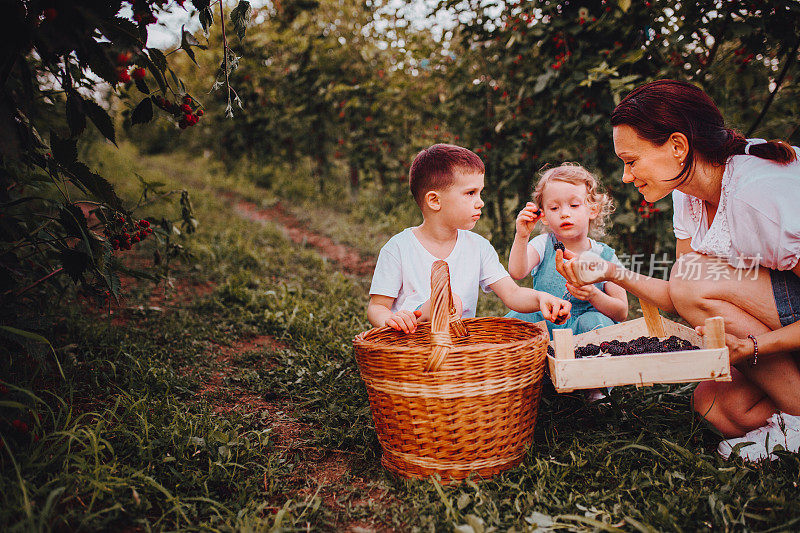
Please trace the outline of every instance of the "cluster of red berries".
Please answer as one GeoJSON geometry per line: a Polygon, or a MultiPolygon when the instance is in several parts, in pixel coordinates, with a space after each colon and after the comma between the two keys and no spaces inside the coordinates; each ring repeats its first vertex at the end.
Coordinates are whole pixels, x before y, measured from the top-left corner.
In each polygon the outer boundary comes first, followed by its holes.
{"type": "Polygon", "coordinates": [[[129,64],[131,60],[132,56],[131,52],[122,52],[117,55],[118,75],[118,81],[126,84],[131,82],[131,80],[141,80],[145,78],[147,73],[146,69],[142,67],[129,68],[129,64]]]}
{"type": "Polygon", "coordinates": [[[642,218],[648,219],[654,216],[661,211],[656,207],[654,203],[647,202],[646,200],[642,200],[638,208],[638,212],[642,218]]]}
{"type": "Polygon", "coordinates": [[[520,14],[512,17],[508,20],[504,22],[504,27],[506,28],[510,26],[512,31],[520,31],[520,27],[522,27],[521,33],[524,35],[526,34],[526,29],[535,23],[535,18],[527,12],[524,12],[520,14]]]}
{"type": "Polygon", "coordinates": [[[550,65],[552,69],[557,70],[571,57],[572,53],[566,46],[574,44],[574,38],[570,37],[564,38],[561,34],[557,34],[552,39],[556,46],[556,49],[564,49],[564,52],[558,53],[555,57],[556,61],[550,65]]]}
{"type": "Polygon", "coordinates": [[[133,245],[147,238],[154,231],[150,226],[149,221],[143,219],[136,222],[127,223],[122,216],[118,216],[115,220],[116,223],[114,229],[107,227],[105,233],[111,245],[114,250],[130,250],[133,245]]]}
{"type": "Polygon", "coordinates": [[[491,150],[493,146],[491,142],[485,142],[483,146],[484,147],[480,147],[475,150],[475,153],[481,153],[485,151],[487,151],[487,152],[491,150]]]}
{"type": "Polygon", "coordinates": [[[158,19],[151,11],[147,10],[139,11],[134,13],[133,18],[137,23],[146,25],[156,23],[158,19]]]}
{"type": "Polygon", "coordinates": [[[49,22],[51,22],[58,16],[58,12],[56,8],[50,7],[51,8],[47,8],[42,11],[42,15],[45,20],[49,22]]]}
{"type": "Polygon", "coordinates": [[[734,63],[743,65],[748,63],[753,60],[755,56],[752,52],[746,56],[747,52],[747,47],[742,47],[734,51],[734,55],[738,57],[734,59],[734,63]]]}
{"type": "Polygon", "coordinates": [[[172,102],[159,95],[154,98],[154,101],[157,106],[171,114],[175,117],[179,119],[178,124],[181,129],[186,129],[187,127],[196,125],[204,114],[203,110],[197,102],[189,95],[185,95],[182,100],[182,103],[172,102]]]}

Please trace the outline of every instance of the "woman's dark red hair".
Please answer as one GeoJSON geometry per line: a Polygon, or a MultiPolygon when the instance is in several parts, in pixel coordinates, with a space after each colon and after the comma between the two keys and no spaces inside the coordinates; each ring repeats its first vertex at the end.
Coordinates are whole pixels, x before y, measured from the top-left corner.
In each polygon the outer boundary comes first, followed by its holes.
{"type": "MultiPolygon", "coordinates": [[[[724,165],[731,156],[745,153],[747,141],[742,134],[726,126],[720,110],[708,95],[700,88],[690,83],[676,80],[657,80],[640,86],[626,96],[614,110],[611,117],[611,126],[627,125],[633,128],[639,136],[658,146],[663,145],[674,132],[682,133],[688,138],[689,148],[684,168],[674,179],[685,177],[695,163],[695,154],[709,164],[724,165]]],[[[783,164],[787,164],[798,159],[794,149],[785,141],[776,140],[765,143],[750,146],[749,154],[783,164]]]]}

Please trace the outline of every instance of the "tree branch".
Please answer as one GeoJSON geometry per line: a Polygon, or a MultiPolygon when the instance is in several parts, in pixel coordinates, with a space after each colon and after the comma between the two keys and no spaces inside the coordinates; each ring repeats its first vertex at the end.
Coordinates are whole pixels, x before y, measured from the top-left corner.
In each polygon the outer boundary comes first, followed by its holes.
{"type": "Polygon", "coordinates": [[[791,52],[788,55],[787,60],[783,68],[778,77],[775,81],[775,85],[757,118],[747,131],[745,136],[750,137],[764,118],[776,95],[784,79],[791,67],[795,62],[798,51],[800,48],[800,37],[798,37],[797,41],[791,52]]]}

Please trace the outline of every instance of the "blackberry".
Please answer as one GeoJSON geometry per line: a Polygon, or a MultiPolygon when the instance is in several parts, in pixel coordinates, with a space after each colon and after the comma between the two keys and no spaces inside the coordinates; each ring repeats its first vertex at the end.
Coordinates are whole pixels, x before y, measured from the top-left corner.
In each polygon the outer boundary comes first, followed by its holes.
{"type": "Polygon", "coordinates": [[[554,251],[560,250],[563,252],[565,251],[565,247],[563,243],[555,239],[553,245],[554,251]]]}
{"type": "Polygon", "coordinates": [[[599,346],[593,344],[589,344],[585,346],[584,347],[584,351],[587,355],[592,356],[596,355],[600,353],[601,349],[599,346]]]}
{"type": "Polygon", "coordinates": [[[576,358],[581,358],[588,354],[585,353],[584,347],[577,347],[574,352],[576,358]]]}
{"type": "Polygon", "coordinates": [[[613,344],[609,347],[608,352],[611,356],[627,355],[628,352],[627,347],[618,342],[617,344],[613,344]]]}
{"type": "Polygon", "coordinates": [[[553,347],[549,345],[547,347],[547,354],[551,356],[551,357],[555,357],[555,353],[553,347]]]}
{"type": "Polygon", "coordinates": [[[601,351],[606,352],[607,352],[610,345],[611,344],[607,341],[603,341],[605,342],[601,342],[600,346],[599,346],[601,351]]]}

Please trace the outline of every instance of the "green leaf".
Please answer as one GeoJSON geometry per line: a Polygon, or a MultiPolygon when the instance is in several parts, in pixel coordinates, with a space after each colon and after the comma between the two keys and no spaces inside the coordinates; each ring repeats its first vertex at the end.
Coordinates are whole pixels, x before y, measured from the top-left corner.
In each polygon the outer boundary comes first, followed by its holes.
{"type": "Polygon", "coordinates": [[[85,252],[71,249],[65,249],[60,252],[60,259],[64,270],[76,283],[82,279],[84,274],[90,265],[90,258],[85,252]]]}
{"type": "Polygon", "coordinates": [[[148,86],[144,79],[135,79],[134,81],[135,85],[139,91],[145,94],[149,95],[150,91],[148,86]]]}
{"type": "Polygon", "coordinates": [[[146,97],[135,107],[131,114],[131,124],[133,125],[146,123],[151,121],[153,117],[153,107],[151,97],[146,97]]]}
{"type": "Polygon", "coordinates": [[[168,89],[164,75],[164,71],[168,68],[167,65],[165,56],[158,49],[149,49],[150,56],[143,54],[140,56],[146,64],[150,72],[153,76],[163,93],[167,93],[168,89]]]}
{"type": "Polygon", "coordinates": [[[207,35],[209,28],[213,22],[213,13],[209,7],[204,9],[200,10],[199,16],[199,20],[203,29],[207,35]]]}
{"type": "Polygon", "coordinates": [[[84,131],[86,124],[86,117],[83,108],[83,99],[73,90],[67,90],[66,109],[67,122],[70,130],[71,136],[76,137],[84,131]]]}
{"type": "Polygon", "coordinates": [[[77,140],[73,139],[62,139],[53,131],[51,131],[50,142],[52,153],[57,162],[66,167],[68,167],[77,160],[78,155],[77,150],[77,140]]]}
{"type": "Polygon", "coordinates": [[[83,105],[86,113],[97,128],[106,138],[116,145],[114,125],[109,115],[102,107],[92,100],[83,100],[83,105]]]}
{"type": "Polygon", "coordinates": [[[199,45],[198,41],[194,37],[191,33],[185,30],[185,24],[182,27],[182,35],[180,48],[183,49],[194,63],[199,66],[197,63],[193,50],[191,48],[192,45],[199,45]]]}
{"type": "Polygon", "coordinates": [[[61,207],[59,214],[59,221],[66,232],[67,236],[82,239],[86,238],[89,232],[86,218],[81,208],[74,204],[68,204],[61,207]]]}
{"type": "Polygon", "coordinates": [[[251,14],[251,6],[249,1],[241,0],[236,7],[232,10],[230,14],[234,29],[240,41],[244,39],[248,22],[251,14]]]}
{"type": "Polygon", "coordinates": [[[119,17],[115,17],[111,19],[104,19],[99,28],[105,37],[107,37],[116,47],[139,49],[144,46],[144,42],[140,40],[139,30],[137,26],[130,20],[119,17]]]}
{"type": "Polygon", "coordinates": [[[112,185],[104,178],[94,173],[83,163],[79,162],[75,162],[69,168],[73,181],[77,181],[93,194],[100,200],[108,204],[118,211],[124,211],[121,199],[117,195],[112,185]]]}
{"type": "Polygon", "coordinates": [[[149,56],[154,65],[163,73],[167,68],[167,60],[164,54],[160,50],[153,48],[148,49],[149,56]]]}
{"type": "Polygon", "coordinates": [[[118,75],[116,63],[111,59],[112,47],[112,43],[106,42],[99,43],[89,35],[83,42],[85,52],[81,57],[93,72],[112,85],[116,84],[118,80],[118,75]]]}
{"type": "Polygon", "coordinates": [[[37,342],[44,343],[50,345],[50,341],[46,338],[38,334],[16,328],[10,326],[0,325],[0,329],[18,336],[37,342]]]}

